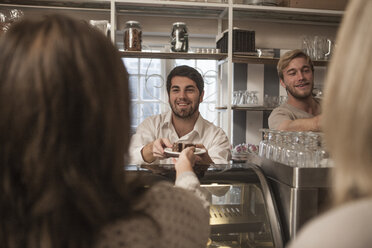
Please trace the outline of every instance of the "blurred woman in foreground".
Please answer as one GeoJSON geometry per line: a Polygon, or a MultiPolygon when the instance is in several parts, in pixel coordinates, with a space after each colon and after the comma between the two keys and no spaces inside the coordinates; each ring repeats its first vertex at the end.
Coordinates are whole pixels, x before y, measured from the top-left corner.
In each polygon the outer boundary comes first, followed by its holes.
{"type": "Polygon", "coordinates": [[[130,100],[128,86],[128,76],[118,52],[109,39],[87,23],[56,15],[37,20],[25,20],[16,24],[0,39],[0,229],[0,247],[22,248],[115,247],[205,247],[209,234],[209,217],[206,202],[195,196],[199,191],[199,182],[192,170],[196,157],[191,148],[185,150],[176,163],[177,177],[176,186],[190,189],[186,190],[164,183],[159,183],[147,189],[142,185],[127,181],[123,167],[128,150],[130,123],[130,100]]]}
{"type": "Polygon", "coordinates": [[[351,0],[345,14],[337,39],[337,49],[331,64],[325,86],[325,96],[323,104],[323,124],[327,147],[335,164],[333,179],[333,186],[334,208],[304,227],[290,247],[316,247],[359,248],[370,247],[372,243],[372,161],[372,29],[372,0],[351,0]]]}

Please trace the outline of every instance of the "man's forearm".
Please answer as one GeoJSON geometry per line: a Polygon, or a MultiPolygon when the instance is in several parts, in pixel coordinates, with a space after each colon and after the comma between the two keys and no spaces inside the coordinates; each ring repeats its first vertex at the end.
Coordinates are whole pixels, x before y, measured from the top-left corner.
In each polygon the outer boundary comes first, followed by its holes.
{"type": "Polygon", "coordinates": [[[319,118],[317,115],[316,117],[304,119],[290,120],[284,122],[279,125],[278,130],[289,131],[320,131],[320,123],[319,118]]]}
{"type": "Polygon", "coordinates": [[[150,143],[144,146],[142,150],[141,149],[141,154],[144,161],[148,163],[152,163],[156,158],[153,155],[153,142],[150,143]]]}

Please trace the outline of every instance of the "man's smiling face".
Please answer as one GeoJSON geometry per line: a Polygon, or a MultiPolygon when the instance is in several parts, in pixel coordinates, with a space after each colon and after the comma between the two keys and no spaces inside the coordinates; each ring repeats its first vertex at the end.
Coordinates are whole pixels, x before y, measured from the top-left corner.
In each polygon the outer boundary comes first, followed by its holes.
{"type": "Polygon", "coordinates": [[[200,93],[195,82],[187,77],[181,76],[174,76],[171,81],[171,85],[169,95],[169,103],[174,114],[176,116],[180,118],[189,118],[198,112],[199,105],[202,101],[204,92],[200,93]]]}
{"type": "Polygon", "coordinates": [[[297,99],[303,99],[307,98],[312,95],[312,91],[314,86],[313,76],[313,72],[310,65],[309,65],[304,57],[298,57],[293,59],[283,71],[283,79],[280,80],[281,85],[286,88],[287,92],[292,96],[297,99]]]}

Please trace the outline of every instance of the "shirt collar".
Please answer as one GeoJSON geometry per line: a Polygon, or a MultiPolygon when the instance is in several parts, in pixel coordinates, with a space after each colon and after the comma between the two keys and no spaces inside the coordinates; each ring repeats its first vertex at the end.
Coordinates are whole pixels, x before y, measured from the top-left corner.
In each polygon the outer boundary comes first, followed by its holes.
{"type": "MultiPolygon", "coordinates": [[[[195,132],[201,137],[202,132],[203,134],[204,120],[200,113],[192,131],[189,133],[195,132]]],[[[166,126],[169,128],[170,128],[173,126],[172,121],[172,112],[171,110],[167,112],[164,119],[163,127],[166,126]]]]}
{"type": "Polygon", "coordinates": [[[167,112],[166,113],[164,120],[163,127],[166,126],[169,128],[172,126],[172,112],[171,110],[167,112]]]}
{"type": "Polygon", "coordinates": [[[200,112],[197,120],[194,126],[193,132],[194,131],[196,131],[199,135],[201,138],[201,134],[203,133],[204,124],[203,126],[204,120],[201,115],[200,112]]]}

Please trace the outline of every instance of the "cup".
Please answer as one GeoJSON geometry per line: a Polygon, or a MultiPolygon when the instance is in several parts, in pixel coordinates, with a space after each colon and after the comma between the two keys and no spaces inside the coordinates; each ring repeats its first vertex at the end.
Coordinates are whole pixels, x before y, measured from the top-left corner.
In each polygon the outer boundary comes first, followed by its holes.
{"type": "Polygon", "coordinates": [[[315,60],[325,60],[329,58],[331,54],[332,41],[328,38],[323,36],[315,36],[314,39],[314,56],[315,60]]]}
{"type": "Polygon", "coordinates": [[[302,44],[301,46],[303,51],[309,55],[312,60],[326,60],[330,59],[332,51],[332,49],[334,45],[332,41],[328,38],[324,36],[317,35],[315,36],[303,36],[302,39],[302,44]]]}

